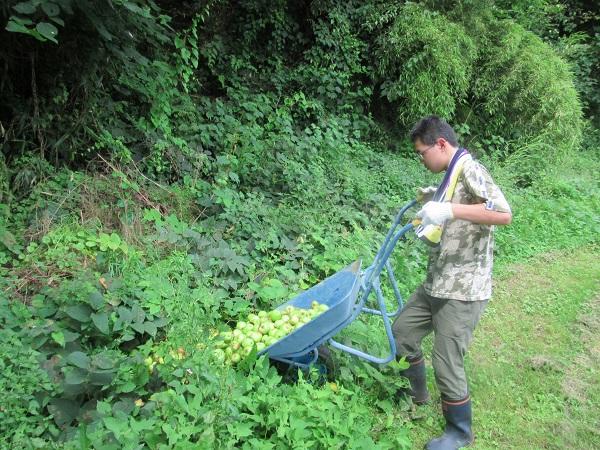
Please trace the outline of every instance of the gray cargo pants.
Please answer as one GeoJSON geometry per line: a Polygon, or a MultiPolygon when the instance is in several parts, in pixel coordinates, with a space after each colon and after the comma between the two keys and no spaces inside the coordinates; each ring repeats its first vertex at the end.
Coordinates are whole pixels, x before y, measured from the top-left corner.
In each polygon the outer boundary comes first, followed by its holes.
{"type": "Polygon", "coordinates": [[[459,400],[468,397],[468,389],[467,380],[464,368],[464,357],[471,342],[474,330],[485,308],[487,301],[464,301],[438,298],[430,296],[420,286],[409,299],[404,308],[394,322],[392,328],[396,343],[398,356],[405,356],[409,362],[415,362],[423,358],[421,346],[422,339],[433,331],[434,335],[434,341],[432,359],[436,382],[443,399],[448,400],[459,400]]]}

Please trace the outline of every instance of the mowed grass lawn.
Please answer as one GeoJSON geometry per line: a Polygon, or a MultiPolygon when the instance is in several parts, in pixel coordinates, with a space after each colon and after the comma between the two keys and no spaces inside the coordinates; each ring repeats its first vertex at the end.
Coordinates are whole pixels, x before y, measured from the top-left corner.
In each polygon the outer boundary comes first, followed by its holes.
{"type": "MultiPolygon", "coordinates": [[[[473,449],[600,449],[600,250],[597,246],[578,249],[541,255],[527,263],[504,268],[496,275],[494,294],[478,327],[466,362],[473,404],[475,443],[473,449]]],[[[411,434],[416,448],[421,448],[431,437],[440,433],[443,423],[439,405],[439,395],[434,385],[431,364],[428,360],[428,380],[435,402],[416,411],[411,434]]],[[[431,342],[430,338],[425,345],[429,354],[431,342]]]]}

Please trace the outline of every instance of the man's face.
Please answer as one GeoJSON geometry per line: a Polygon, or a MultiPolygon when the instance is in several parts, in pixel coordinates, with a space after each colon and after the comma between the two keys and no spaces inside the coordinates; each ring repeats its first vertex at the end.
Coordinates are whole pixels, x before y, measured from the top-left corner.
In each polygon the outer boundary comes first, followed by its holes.
{"type": "Polygon", "coordinates": [[[415,151],[418,157],[428,170],[435,173],[438,173],[446,169],[447,165],[447,161],[445,159],[445,152],[443,151],[446,143],[444,139],[439,138],[431,145],[425,145],[418,137],[414,143],[415,151]]]}

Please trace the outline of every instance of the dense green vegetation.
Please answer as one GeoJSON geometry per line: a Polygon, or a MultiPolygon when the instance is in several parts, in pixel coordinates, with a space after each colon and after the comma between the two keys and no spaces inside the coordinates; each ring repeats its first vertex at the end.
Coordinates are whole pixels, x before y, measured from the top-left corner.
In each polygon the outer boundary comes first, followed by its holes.
{"type": "MultiPolygon", "coordinates": [[[[577,0],[415,2],[210,0],[190,3],[136,0],[10,0],[0,5],[0,146],[0,390],[0,442],[8,448],[315,448],[410,448],[408,406],[391,395],[405,382],[397,376],[398,364],[382,368],[336,353],[338,367],[326,381],[319,371],[295,374],[252,357],[233,370],[212,359],[213,336],[252,311],[272,308],[360,257],[369,263],[398,207],[413,197],[415,188],[437,181],[414,158],[405,133],[422,114],[437,113],[455,125],[463,143],[489,167],[514,208],[514,224],[497,232],[497,260],[500,267],[546,251],[595,243],[600,229],[599,146],[600,9],[577,0]]],[[[425,248],[412,241],[400,243],[392,258],[402,292],[407,294],[423,277],[425,248]]],[[[382,324],[368,319],[354,324],[340,336],[376,354],[385,352],[382,324]]]]}

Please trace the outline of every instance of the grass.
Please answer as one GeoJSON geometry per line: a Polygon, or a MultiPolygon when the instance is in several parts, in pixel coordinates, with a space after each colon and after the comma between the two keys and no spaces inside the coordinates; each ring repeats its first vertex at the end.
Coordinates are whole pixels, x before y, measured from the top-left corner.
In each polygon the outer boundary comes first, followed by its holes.
{"type": "MultiPolygon", "coordinates": [[[[596,246],[543,254],[528,262],[503,268],[496,278],[494,295],[475,333],[475,338],[466,361],[473,401],[475,442],[473,449],[592,449],[600,447],[600,417],[597,406],[600,402],[600,251],[596,246]]],[[[418,409],[418,420],[414,421],[411,436],[415,448],[421,448],[431,437],[440,433],[443,423],[438,404],[439,396],[433,385],[433,374],[429,368],[428,376],[434,399],[433,404],[418,409]]],[[[428,339],[426,348],[432,344],[428,339]]]]}

